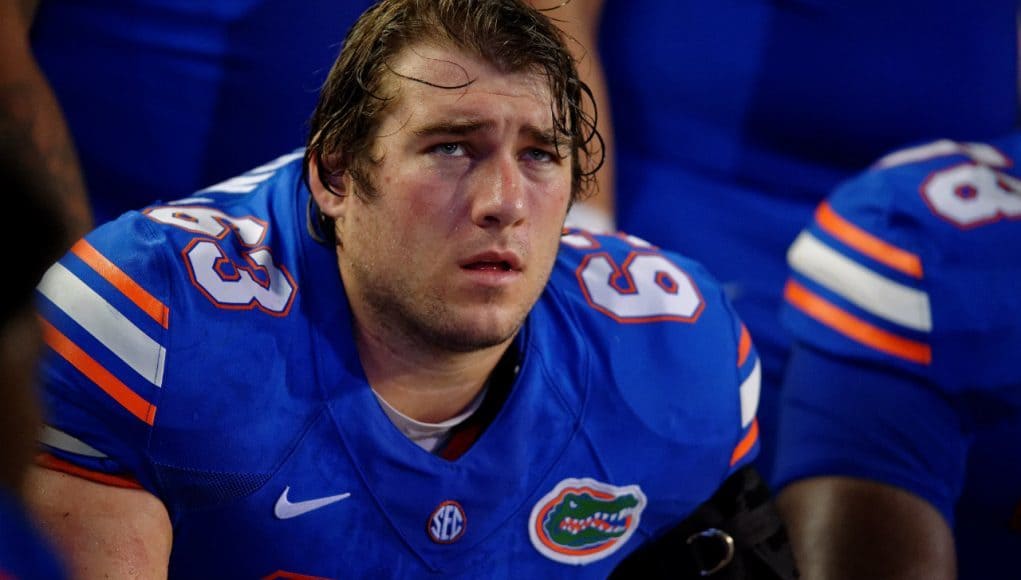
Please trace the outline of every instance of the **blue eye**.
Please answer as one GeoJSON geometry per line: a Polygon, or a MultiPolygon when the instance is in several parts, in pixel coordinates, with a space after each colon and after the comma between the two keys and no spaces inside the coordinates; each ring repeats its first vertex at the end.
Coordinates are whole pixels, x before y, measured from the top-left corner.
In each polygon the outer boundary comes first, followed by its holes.
{"type": "Polygon", "coordinates": [[[463,145],[459,143],[442,143],[433,147],[433,150],[438,153],[449,156],[460,156],[466,154],[463,145]]]}
{"type": "Polygon", "coordinates": [[[554,159],[554,155],[551,153],[541,149],[535,148],[529,149],[526,153],[526,157],[530,160],[543,162],[550,161],[554,159]]]}

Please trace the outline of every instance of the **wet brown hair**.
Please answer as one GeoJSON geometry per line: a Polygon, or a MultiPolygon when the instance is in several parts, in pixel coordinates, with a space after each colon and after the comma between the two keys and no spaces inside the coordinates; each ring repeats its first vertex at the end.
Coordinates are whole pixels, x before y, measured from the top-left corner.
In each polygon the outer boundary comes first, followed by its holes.
{"type": "MultiPolygon", "coordinates": [[[[389,66],[408,46],[425,42],[451,45],[481,58],[502,71],[536,73],[545,77],[552,97],[551,112],[558,140],[568,144],[570,151],[558,152],[572,159],[572,203],[591,190],[596,170],[602,165],[604,154],[602,138],[596,129],[596,117],[585,112],[596,110],[590,89],[580,79],[561,32],[542,14],[520,0],[383,0],[366,11],[352,27],[322,89],[310,125],[310,136],[305,153],[306,183],[313,178],[335,193],[330,178],[343,171],[349,172],[357,187],[355,193],[368,199],[376,193],[368,176],[374,134],[382,113],[397,97],[386,93],[388,75],[397,75],[389,66]],[[307,174],[310,160],[316,161],[317,175],[307,174]]],[[[470,78],[465,84],[441,88],[462,89],[473,82],[470,78]]],[[[331,237],[332,228],[321,228],[321,233],[331,237]]]]}

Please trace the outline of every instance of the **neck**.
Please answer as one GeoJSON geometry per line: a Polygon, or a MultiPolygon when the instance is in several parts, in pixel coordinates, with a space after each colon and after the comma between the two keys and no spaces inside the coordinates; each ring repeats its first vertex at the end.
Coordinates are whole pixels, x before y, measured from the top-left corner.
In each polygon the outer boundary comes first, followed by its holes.
{"type": "Polygon", "coordinates": [[[480,392],[499,361],[513,341],[513,337],[496,346],[469,352],[453,352],[421,345],[409,344],[411,341],[383,333],[375,333],[355,323],[355,337],[362,365],[372,389],[392,407],[408,417],[425,423],[438,423],[454,417],[468,406],[480,392]]]}

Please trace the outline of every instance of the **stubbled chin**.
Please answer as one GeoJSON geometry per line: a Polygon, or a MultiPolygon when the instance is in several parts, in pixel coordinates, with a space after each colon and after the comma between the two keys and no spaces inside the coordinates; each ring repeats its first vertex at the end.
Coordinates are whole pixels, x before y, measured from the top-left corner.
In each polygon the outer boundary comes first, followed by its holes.
{"type": "Polygon", "coordinates": [[[446,333],[433,343],[445,349],[456,352],[472,352],[486,349],[505,343],[513,337],[521,326],[515,326],[507,331],[497,332],[493,329],[480,330],[476,329],[466,329],[462,332],[446,333]]]}
{"type": "Polygon", "coordinates": [[[452,315],[446,324],[440,324],[435,327],[437,342],[452,350],[468,352],[496,346],[509,340],[516,334],[524,320],[524,313],[506,308],[489,305],[481,306],[462,308],[452,315]]]}

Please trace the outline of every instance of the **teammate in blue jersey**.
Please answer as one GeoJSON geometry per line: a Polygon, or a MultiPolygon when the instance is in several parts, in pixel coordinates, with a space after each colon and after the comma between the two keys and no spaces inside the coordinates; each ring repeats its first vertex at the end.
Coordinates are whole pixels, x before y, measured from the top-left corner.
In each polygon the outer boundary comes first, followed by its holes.
{"type": "Polygon", "coordinates": [[[0,229],[0,243],[9,250],[5,262],[4,299],[0,304],[0,405],[6,416],[0,424],[0,525],[0,578],[7,580],[44,578],[58,579],[65,577],[57,558],[25,511],[20,495],[27,469],[35,452],[35,437],[41,425],[36,380],[36,363],[43,345],[32,306],[33,289],[47,268],[62,252],[59,212],[43,203],[44,197],[36,194],[34,181],[26,169],[3,157],[0,161],[0,187],[8,214],[20,226],[0,229]]]}
{"type": "Polygon", "coordinates": [[[954,535],[957,547],[957,571],[962,579],[1007,578],[1016,574],[1016,557],[1021,547],[1021,466],[1012,460],[1021,441],[1021,373],[1015,359],[1021,350],[1021,261],[1017,255],[1021,236],[1021,183],[1016,164],[1021,157],[1021,136],[1012,136],[986,144],[940,141],[890,154],[864,174],[842,186],[816,212],[814,223],[800,234],[787,255],[792,271],[785,290],[787,305],[782,316],[797,340],[784,387],[777,475],[784,488],[780,495],[807,576],[822,578],[955,578],[954,535]]]}
{"type": "MultiPolygon", "coordinates": [[[[582,104],[586,90],[555,27],[518,0],[385,0],[366,12],[352,30],[321,94],[307,148],[183,200],[127,214],[91,233],[46,274],[38,289],[48,353],[45,382],[50,421],[44,437],[47,453],[32,482],[34,505],[67,549],[77,569],[121,578],[128,570],[156,577],[423,577],[605,577],[631,553],[651,545],[742,474],[757,450],[758,359],[747,333],[718,287],[697,264],[633,238],[562,230],[565,215],[599,164],[590,154],[596,134],[582,104]]],[[[659,552],[673,559],[686,551],[684,540],[659,552]]],[[[719,534],[691,535],[692,546],[719,534]]]]}
{"type": "MultiPolygon", "coordinates": [[[[577,24],[576,38],[590,47],[579,70],[600,72],[593,60],[601,56],[612,115],[600,115],[613,125],[616,168],[616,224],[622,230],[695,258],[720,278],[757,344],[763,363],[763,398],[759,413],[764,445],[757,463],[764,473],[769,471],[781,379],[790,341],[777,318],[786,271],[783,255],[818,203],[837,186],[892,149],[945,137],[960,140],[988,140],[1014,128],[1018,112],[1017,0],[992,0],[974,3],[924,0],[838,2],[817,0],[723,0],[715,2],[644,0],[576,0],[548,14],[577,24]]],[[[548,8],[562,3],[543,0],[548,8]]]]}

